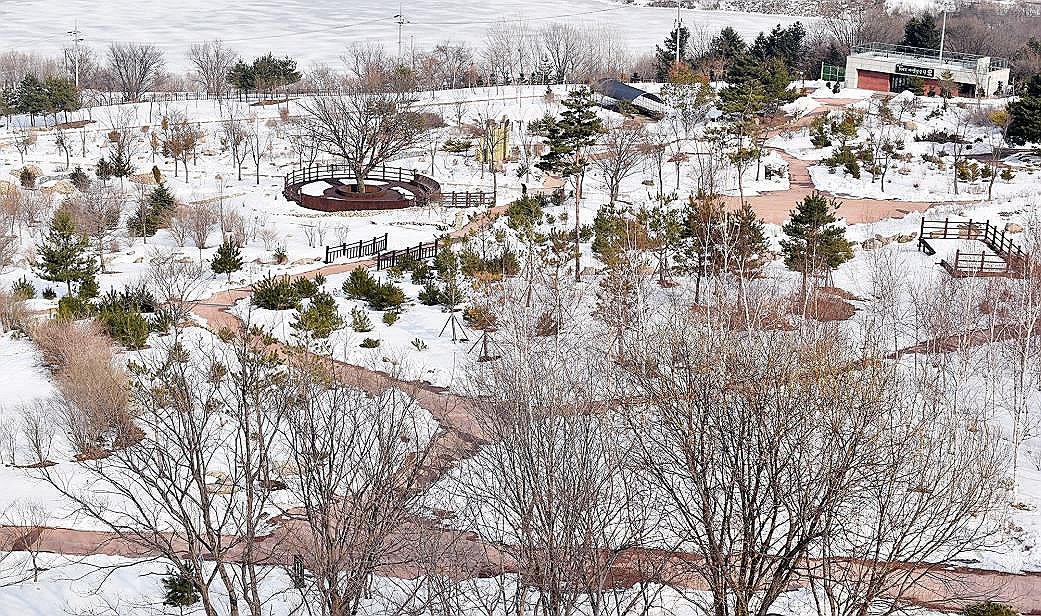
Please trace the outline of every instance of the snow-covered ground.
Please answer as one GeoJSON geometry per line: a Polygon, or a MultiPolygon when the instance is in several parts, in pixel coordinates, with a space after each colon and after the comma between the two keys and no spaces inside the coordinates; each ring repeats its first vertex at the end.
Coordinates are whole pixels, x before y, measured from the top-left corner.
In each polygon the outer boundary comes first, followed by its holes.
{"type": "MultiPolygon", "coordinates": [[[[240,181],[215,131],[224,111],[210,101],[134,107],[135,125],[155,126],[166,113],[181,111],[207,130],[207,145],[197,161],[175,178],[172,164],[159,158],[154,162],[182,202],[217,200],[222,210],[238,214],[243,227],[245,268],[229,277],[211,276],[197,292],[200,297],[276,274],[303,272],[317,267],[326,247],[388,235],[390,249],[415,245],[459,228],[476,209],[415,208],[384,213],[326,214],[302,209],[282,198],[282,175],[295,164],[276,108],[241,108],[240,114],[255,113],[274,144],[257,171],[247,162],[240,181]],[[285,250],[287,263],[275,264],[276,250],[285,250]]],[[[916,128],[899,127],[910,161],[902,162],[886,176],[886,193],[866,173],[859,181],[817,163],[809,168],[815,186],[840,194],[938,202],[926,216],[957,216],[989,221],[1003,229],[1007,223],[1024,224],[1035,214],[1041,187],[1036,160],[1020,155],[1014,162],[1015,178],[996,181],[994,201],[985,202],[979,179],[955,197],[950,183],[951,171],[921,157],[938,153],[937,146],[913,140],[914,134],[951,127],[952,114],[934,114],[936,103],[927,101],[910,119],[916,128]]],[[[450,315],[441,308],[416,301],[421,287],[405,279],[397,281],[409,299],[395,324],[384,324],[381,313],[345,296],[340,287],[348,274],[330,274],[325,286],[348,325],[333,333],[324,352],[347,362],[384,368],[401,361],[430,383],[452,388],[474,356],[475,331],[466,342],[454,342],[443,330],[450,315]],[[374,326],[371,332],[353,332],[349,327],[351,311],[365,310],[374,326]],[[365,337],[381,341],[375,350],[358,346],[365,337]]],[[[119,572],[112,585],[91,597],[86,565],[73,563],[44,573],[39,583],[25,582],[11,590],[0,588],[0,614],[82,610],[125,589],[125,605],[140,606],[117,613],[144,614],[155,605],[164,564],[135,563],[119,572]]],[[[860,242],[876,236],[908,236],[879,248],[857,250],[854,259],[835,270],[834,284],[860,298],[849,330],[857,330],[875,292],[872,268],[881,258],[891,258],[915,282],[945,275],[935,263],[963,245],[953,240],[937,244],[939,255],[926,257],[908,237],[919,230],[921,214],[848,227],[848,238],[860,242]]],[[[1034,549],[1041,539],[1041,438],[1029,438],[1021,454],[1014,524],[992,551],[969,555],[974,564],[1008,571],[1041,570],[1041,552],[1034,549]]],[[[554,97],[544,97],[544,89],[527,87],[441,92],[422,96],[426,110],[440,111],[455,131],[453,114],[461,108],[465,124],[477,113],[509,117],[519,127],[546,114],[559,112],[567,87],[554,88],[554,97]]],[[[545,177],[513,160],[495,180],[469,157],[439,151],[433,159],[417,153],[393,163],[429,173],[449,189],[489,191],[497,185],[499,203],[509,203],[525,188],[540,187],[545,177]]],[[[52,380],[35,347],[22,337],[0,336],[0,419],[8,430],[17,425],[26,405],[53,392],[52,380]]],[[[108,271],[98,277],[102,290],[117,289],[143,278],[155,251],[171,252],[178,259],[209,264],[221,237],[214,229],[205,247],[179,246],[167,229],[145,242],[120,234],[107,256],[108,271]]],[[[25,468],[0,467],[0,510],[13,520],[20,504],[30,500],[46,506],[53,524],[93,529],[89,521],[67,517],[68,507],[25,468]]],[[[105,152],[105,135],[117,113],[111,108],[80,112],[98,122],[72,131],[75,144],[72,163],[90,169],[105,152]]],[[[660,171],[647,161],[622,183],[620,203],[637,211],[654,203],[660,171]]],[[[783,198],[790,185],[785,158],[770,150],[762,163],[782,173],[755,181],[756,169],[746,172],[742,182],[746,196],[783,198]]],[[[29,254],[43,226],[21,230],[22,252],[14,267],[0,275],[3,288],[24,277],[40,291],[50,287],[61,296],[63,286],[42,280],[30,266],[29,254]]],[[[232,311],[268,328],[276,338],[293,343],[296,333],[290,326],[296,311],[253,310],[246,299],[232,311]]],[[[670,207],[680,208],[697,185],[693,163],[664,164],[660,178],[665,194],[678,188],[670,207]]],[[[804,131],[772,138],[767,145],[802,161],[818,161],[832,154],[833,147],[815,148],[804,131]]],[[[56,179],[68,173],[48,131],[38,131],[39,139],[25,159],[56,179]]],[[[812,113],[831,100],[858,99],[857,108],[866,108],[868,93],[850,90],[837,94],[821,89],[789,106],[794,115],[812,113]]],[[[607,197],[603,181],[590,170],[579,215],[583,224],[591,224],[607,197]]],[[[568,230],[573,223],[574,205],[549,205],[539,231],[568,230]]],[[[0,133],[0,177],[14,181],[12,173],[22,165],[6,130],[0,133]]],[[[784,614],[814,614],[811,600],[801,592],[785,596],[784,614]]],[[[737,194],[736,171],[722,168],[716,185],[729,194],[737,194]]],[[[488,234],[499,234],[503,243],[517,247],[517,237],[500,219],[488,234]]],[[[790,281],[794,275],[776,262],[767,267],[767,275],[790,281]]],[[[145,146],[134,161],[140,172],[154,164],[145,146]]],[[[54,455],[62,471],[72,466],[65,446],[54,455]]],[[[531,137],[517,129],[510,145],[529,146],[531,137]]],[[[193,345],[210,340],[204,329],[191,328],[193,345]]],[[[589,241],[582,244],[584,263],[596,268],[589,241]]],[[[287,613],[292,597],[282,596],[273,614],[287,613]]],[[[781,227],[767,224],[767,232],[776,249],[781,227]]],[[[204,29],[232,18],[218,11],[204,29]]],[[[683,613],[690,605],[677,602],[666,613],[683,613]]],[[[53,308],[54,302],[34,300],[33,309],[53,308]]],[[[1007,417],[995,417],[997,428],[1008,432],[1007,417]]],[[[693,139],[681,151],[700,151],[693,139]]],[[[859,143],[868,137],[864,128],[852,140],[859,143]]],[[[289,105],[291,115],[301,111],[297,102],[289,105]]],[[[905,288],[898,301],[911,302],[905,288]]],[[[137,353],[123,353],[122,359],[136,359],[137,353]]],[[[0,20],[0,35],[11,25],[0,20]]],[[[186,5],[171,8],[175,18],[186,5]]],[[[320,39],[313,53],[324,53],[320,39]]],[[[970,138],[987,136],[979,129],[970,138]]],[[[389,272],[375,274],[387,281],[389,272]]],[[[306,192],[321,192],[314,184],[306,192]]]]}

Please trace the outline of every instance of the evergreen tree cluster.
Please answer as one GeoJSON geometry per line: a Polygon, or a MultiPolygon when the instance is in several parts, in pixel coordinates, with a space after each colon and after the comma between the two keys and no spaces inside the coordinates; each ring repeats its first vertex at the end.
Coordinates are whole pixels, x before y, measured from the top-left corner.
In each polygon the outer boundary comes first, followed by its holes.
{"type": "Polygon", "coordinates": [[[297,62],[290,57],[276,58],[271,52],[248,63],[240,59],[233,65],[228,74],[228,82],[233,86],[241,91],[269,91],[301,81],[302,75],[297,69],[297,62]]]}
{"type": "Polygon", "coordinates": [[[407,298],[403,290],[399,287],[390,282],[381,282],[377,280],[364,268],[353,269],[341,288],[347,296],[354,299],[366,300],[372,309],[379,310],[398,309],[404,304],[407,298]]]}
{"type": "Polygon", "coordinates": [[[940,45],[941,33],[939,28],[933,15],[929,13],[925,13],[920,16],[913,16],[905,23],[904,30],[904,37],[902,41],[903,45],[926,49],[939,49],[940,45]]]}
{"type": "Polygon", "coordinates": [[[1008,142],[1018,145],[1029,143],[1041,143],[1041,75],[1035,75],[1028,82],[1025,90],[1017,101],[1009,103],[1008,110],[1011,120],[1008,131],[1008,142]]]}
{"type": "Polygon", "coordinates": [[[325,278],[318,274],[314,279],[300,278],[293,279],[288,276],[268,277],[254,284],[251,301],[255,306],[269,310],[277,310],[300,309],[301,300],[313,298],[325,283],[325,278]]]}
{"type": "Polygon", "coordinates": [[[344,324],[344,319],[339,313],[334,298],[326,292],[316,292],[309,301],[306,308],[298,312],[291,325],[292,328],[316,338],[324,339],[329,337],[333,331],[340,329],[344,324]]]}
{"type": "Polygon", "coordinates": [[[73,82],[62,77],[50,76],[42,80],[32,73],[27,73],[16,86],[4,88],[0,93],[0,115],[29,114],[31,123],[35,125],[35,116],[54,115],[78,110],[81,105],[80,94],[73,82]]]}

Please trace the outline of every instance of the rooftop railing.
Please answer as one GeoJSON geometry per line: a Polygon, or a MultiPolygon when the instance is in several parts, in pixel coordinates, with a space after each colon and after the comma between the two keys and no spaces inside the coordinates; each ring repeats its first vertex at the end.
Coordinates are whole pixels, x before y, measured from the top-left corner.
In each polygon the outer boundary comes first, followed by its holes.
{"type": "Polygon", "coordinates": [[[941,55],[940,50],[877,42],[856,45],[853,49],[853,54],[868,54],[876,56],[922,60],[950,65],[963,67],[970,70],[976,70],[981,59],[988,58],[987,70],[994,70],[1008,68],[1009,64],[1006,58],[987,56],[946,51],[941,55]]]}

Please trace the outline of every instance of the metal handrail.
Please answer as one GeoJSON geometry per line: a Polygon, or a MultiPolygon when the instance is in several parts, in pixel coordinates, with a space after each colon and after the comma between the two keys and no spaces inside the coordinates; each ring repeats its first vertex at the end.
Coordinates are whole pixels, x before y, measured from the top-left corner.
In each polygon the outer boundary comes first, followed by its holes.
{"type": "Polygon", "coordinates": [[[852,50],[852,54],[865,53],[871,53],[897,56],[907,58],[941,61],[947,64],[962,66],[971,69],[976,69],[979,60],[987,58],[989,62],[988,66],[991,70],[1009,68],[1009,62],[1007,58],[945,51],[941,54],[941,50],[878,42],[871,42],[855,45],[852,50]]]}

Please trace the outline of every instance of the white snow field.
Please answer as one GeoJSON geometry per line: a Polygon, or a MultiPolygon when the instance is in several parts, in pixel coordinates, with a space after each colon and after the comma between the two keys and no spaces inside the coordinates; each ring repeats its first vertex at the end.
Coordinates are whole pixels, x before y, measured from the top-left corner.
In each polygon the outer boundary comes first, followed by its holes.
{"type": "MultiPolygon", "coordinates": [[[[0,1],[0,49],[58,53],[71,39],[65,32],[78,25],[87,45],[100,47],[112,41],[152,42],[167,53],[168,69],[187,69],[184,54],[191,43],[218,38],[247,57],[272,51],[293,56],[304,69],[313,63],[338,64],[345,47],[352,42],[381,42],[389,52],[397,50],[399,4],[390,0],[358,0],[346,3],[329,0],[260,0],[253,2],[186,0],[178,3],[159,0],[64,0],[52,3],[46,0],[0,1]]],[[[673,9],[631,6],[603,0],[490,0],[470,3],[463,0],[412,0],[400,8],[407,21],[402,30],[403,53],[412,48],[427,49],[443,41],[480,43],[489,27],[505,19],[535,26],[550,22],[608,26],[633,50],[652,52],[672,28],[676,15],[673,9]]],[[[690,26],[712,32],[729,25],[750,40],[760,31],[807,18],[726,11],[684,10],[684,20],[690,26]]]]}

